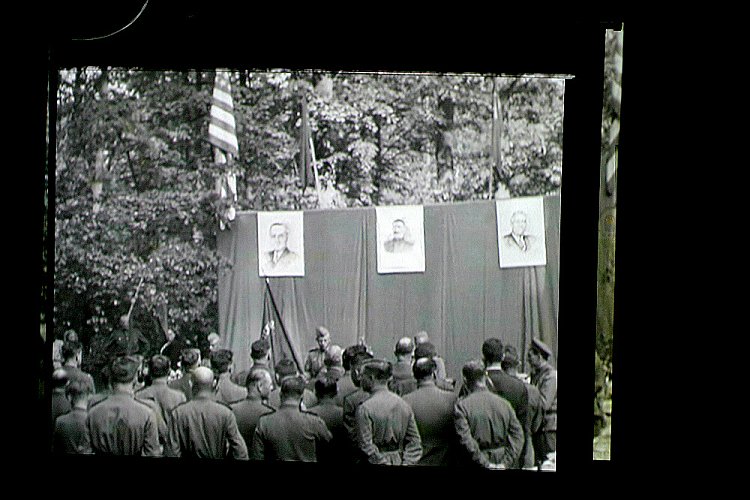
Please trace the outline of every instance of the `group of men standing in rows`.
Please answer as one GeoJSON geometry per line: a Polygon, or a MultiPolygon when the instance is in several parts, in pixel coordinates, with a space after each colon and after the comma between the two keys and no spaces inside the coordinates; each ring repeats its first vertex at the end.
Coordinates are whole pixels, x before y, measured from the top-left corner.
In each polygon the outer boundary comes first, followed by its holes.
{"type": "Polygon", "coordinates": [[[405,465],[477,465],[492,469],[541,467],[555,452],[556,420],[556,371],[550,364],[551,350],[539,340],[532,341],[527,358],[532,369],[531,380],[516,372],[519,362],[516,350],[494,337],[483,342],[481,359],[464,364],[460,388],[446,376],[445,365],[425,332],[398,340],[394,350],[395,362],[376,358],[363,341],[345,349],[331,344],[331,334],[323,327],[316,328],[317,347],[309,352],[301,374],[293,360],[284,358],[271,367],[270,345],[265,337],[251,344],[251,368],[234,373],[232,351],[213,348],[208,360],[202,360],[199,349],[184,349],[180,361],[180,374],[176,379],[168,358],[159,354],[145,361],[136,356],[120,356],[111,363],[107,375],[107,387],[96,393],[91,376],[80,371],[80,345],[68,342],[64,347],[66,362],[53,375],[53,451],[60,453],[186,457],[405,465]]]}

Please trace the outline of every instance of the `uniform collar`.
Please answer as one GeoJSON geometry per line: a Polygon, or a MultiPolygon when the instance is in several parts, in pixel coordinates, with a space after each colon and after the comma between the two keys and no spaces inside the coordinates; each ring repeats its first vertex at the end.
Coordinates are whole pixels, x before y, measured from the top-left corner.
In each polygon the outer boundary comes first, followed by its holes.
{"type": "Polygon", "coordinates": [[[418,381],[418,386],[419,388],[426,387],[432,387],[436,386],[435,381],[430,379],[424,379],[426,380],[422,380],[418,381]]]}
{"type": "Polygon", "coordinates": [[[160,377],[160,378],[152,380],[151,386],[152,385],[161,385],[166,386],[167,384],[167,379],[165,378],[160,377]]]}
{"type": "Polygon", "coordinates": [[[297,402],[287,400],[280,403],[280,409],[284,408],[289,409],[299,409],[299,403],[297,402]]]}

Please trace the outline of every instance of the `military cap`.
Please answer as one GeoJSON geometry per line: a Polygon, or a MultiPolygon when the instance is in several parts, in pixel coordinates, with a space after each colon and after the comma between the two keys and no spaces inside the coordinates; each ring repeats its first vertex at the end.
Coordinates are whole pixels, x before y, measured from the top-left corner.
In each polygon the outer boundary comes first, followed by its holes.
{"type": "Polygon", "coordinates": [[[414,359],[427,358],[431,358],[437,355],[437,351],[434,345],[430,342],[425,342],[417,345],[414,352],[414,359]]]}
{"type": "Polygon", "coordinates": [[[402,337],[397,343],[394,351],[396,355],[402,355],[411,354],[414,350],[414,344],[413,340],[409,337],[402,337]]]}
{"type": "Polygon", "coordinates": [[[320,326],[316,328],[316,338],[322,338],[320,337],[330,336],[330,333],[327,328],[323,326],[320,326]]]}
{"type": "Polygon", "coordinates": [[[120,356],[113,361],[111,365],[110,372],[111,379],[113,383],[128,383],[133,381],[140,366],[139,360],[134,356],[120,356]]]}
{"type": "Polygon", "coordinates": [[[254,359],[258,359],[262,358],[267,355],[268,351],[269,351],[269,347],[268,343],[264,340],[257,340],[251,344],[251,357],[254,359]]]}
{"type": "Polygon", "coordinates": [[[552,353],[551,349],[545,344],[541,341],[537,339],[533,339],[531,345],[531,349],[541,354],[545,359],[549,359],[551,357],[552,353]]]}

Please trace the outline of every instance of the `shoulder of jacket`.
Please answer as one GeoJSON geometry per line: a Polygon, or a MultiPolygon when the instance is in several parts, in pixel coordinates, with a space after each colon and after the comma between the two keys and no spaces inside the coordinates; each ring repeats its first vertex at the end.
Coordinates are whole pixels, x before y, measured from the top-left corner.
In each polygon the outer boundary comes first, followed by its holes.
{"type": "Polygon", "coordinates": [[[230,404],[223,401],[214,399],[213,402],[231,411],[231,407],[230,404]]]}
{"type": "Polygon", "coordinates": [[[90,404],[89,409],[90,410],[94,408],[96,406],[109,399],[109,395],[107,395],[90,404]]]}
{"type": "Polygon", "coordinates": [[[155,400],[135,397],[132,399],[139,404],[144,406],[150,410],[154,409],[149,404],[149,402],[153,404],[154,402],[155,404],[155,400]]]}
{"type": "Polygon", "coordinates": [[[190,401],[185,400],[177,405],[173,408],[172,409],[170,413],[174,413],[175,412],[182,407],[183,407],[189,403],[190,401]]]}

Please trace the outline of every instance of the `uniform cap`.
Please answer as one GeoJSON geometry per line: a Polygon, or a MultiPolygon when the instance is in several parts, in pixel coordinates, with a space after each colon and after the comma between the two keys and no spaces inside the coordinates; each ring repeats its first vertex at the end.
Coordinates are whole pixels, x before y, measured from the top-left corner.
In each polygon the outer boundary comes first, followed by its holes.
{"type": "Polygon", "coordinates": [[[537,339],[532,339],[531,349],[534,350],[543,355],[544,358],[547,359],[551,357],[552,351],[546,344],[541,341],[537,339]]]}
{"type": "Polygon", "coordinates": [[[330,336],[330,333],[327,328],[323,326],[320,326],[316,328],[316,338],[322,338],[320,337],[330,336]]]}

